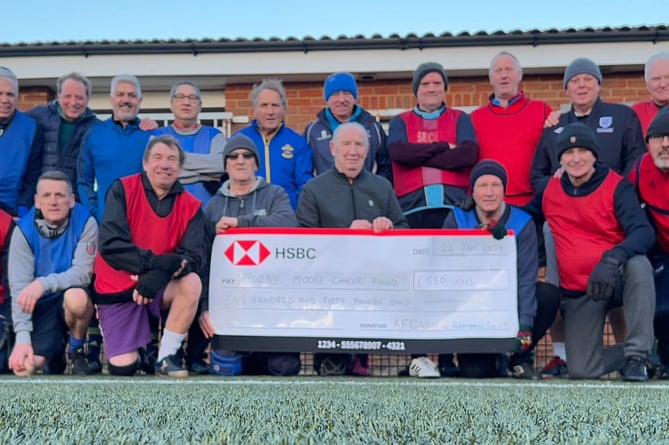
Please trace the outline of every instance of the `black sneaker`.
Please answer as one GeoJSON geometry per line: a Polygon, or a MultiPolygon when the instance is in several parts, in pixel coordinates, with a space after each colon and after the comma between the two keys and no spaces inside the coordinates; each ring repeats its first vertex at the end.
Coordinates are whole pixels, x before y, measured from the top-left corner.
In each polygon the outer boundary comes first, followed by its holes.
{"type": "Polygon", "coordinates": [[[649,380],[645,358],[638,356],[631,356],[626,358],[625,364],[623,366],[620,371],[623,381],[638,382],[645,382],[649,380]]]}
{"type": "Polygon", "coordinates": [[[531,361],[526,360],[522,361],[515,362],[512,360],[509,366],[509,375],[514,378],[520,379],[535,380],[539,380],[539,375],[535,372],[531,361]]]}
{"type": "Polygon", "coordinates": [[[198,360],[188,364],[188,370],[193,374],[200,375],[204,375],[209,374],[209,365],[203,360],[198,360]]]}
{"type": "Polygon", "coordinates": [[[658,370],[657,377],[660,380],[669,380],[669,365],[662,364],[658,370]]]}
{"type": "Polygon", "coordinates": [[[155,375],[160,376],[174,378],[184,378],[188,377],[188,370],[182,366],[180,360],[174,355],[170,355],[155,363],[155,375]]]}
{"type": "Polygon", "coordinates": [[[138,348],[139,357],[139,361],[138,365],[139,369],[145,373],[145,374],[150,375],[155,373],[156,357],[155,353],[148,353],[145,348],[138,348]]]}
{"type": "Polygon", "coordinates": [[[94,357],[87,355],[81,346],[68,354],[70,360],[71,374],[76,375],[89,375],[99,373],[102,371],[102,366],[100,360],[94,357]]]}
{"type": "Polygon", "coordinates": [[[332,354],[328,354],[322,358],[318,372],[319,376],[339,376],[348,374],[350,356],[346,355],[332,354]]]}

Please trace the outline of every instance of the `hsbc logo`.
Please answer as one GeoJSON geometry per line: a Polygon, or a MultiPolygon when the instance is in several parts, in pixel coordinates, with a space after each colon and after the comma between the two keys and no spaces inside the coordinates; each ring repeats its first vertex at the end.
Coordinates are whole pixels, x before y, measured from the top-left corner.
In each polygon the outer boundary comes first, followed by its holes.
{"type": "Polygon", "coordinates": [[[255,266],[261,264],[270,256],[271,252],[262,242],[255,240],[236,240],[224,252],[224,254],[231,263],[238,266],[255,266]]]}

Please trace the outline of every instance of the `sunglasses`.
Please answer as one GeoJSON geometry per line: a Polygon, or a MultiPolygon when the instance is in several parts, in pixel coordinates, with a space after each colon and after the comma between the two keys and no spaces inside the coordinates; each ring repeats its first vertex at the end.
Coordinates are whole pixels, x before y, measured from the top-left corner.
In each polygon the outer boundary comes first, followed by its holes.
{"type": "Polygon", "coordinates": [[[239,158],[241,156],[246,160],[254,158],[254,157],[253,153],[249,152],[236,152],[238,153],[233,153],[226,155],[226,159],[231,159],[235,160],[239,158]]]}

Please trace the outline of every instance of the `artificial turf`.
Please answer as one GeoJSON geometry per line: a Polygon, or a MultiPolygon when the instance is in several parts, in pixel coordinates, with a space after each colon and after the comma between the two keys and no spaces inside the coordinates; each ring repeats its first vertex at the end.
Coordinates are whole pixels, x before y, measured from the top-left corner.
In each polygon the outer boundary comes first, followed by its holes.
{"type": "Polygon", "coordinates": [[[482,380],[448,379],[428,380],[389,378],[247,377],[225,378],[202,377],[177,380],[143,377],[121,379],[106,376],[74,379],[66,376],[41,376],[29,378],[0,377],[0,443],[153,444],[276,444],[347,443],[382,444],[505,443],[516,444],[557,443],[595,443],[648,444],[669,443],[669,384],[655,381],[644,384],[631,384],[606,381],[581,382],[563,381],[522,382],[508,379],[482,380]]]}

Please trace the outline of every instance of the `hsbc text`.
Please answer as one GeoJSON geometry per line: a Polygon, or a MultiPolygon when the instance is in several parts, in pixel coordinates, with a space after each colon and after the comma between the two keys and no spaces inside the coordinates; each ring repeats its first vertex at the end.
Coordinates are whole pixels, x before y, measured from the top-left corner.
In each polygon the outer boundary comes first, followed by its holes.
{"type": "Polygon", "coordinates": [[[285,248],[275,248],[275,258],[280,259],[315,259],[315,255],[316,251],[314,248],[287,247],[285,248]]]}

